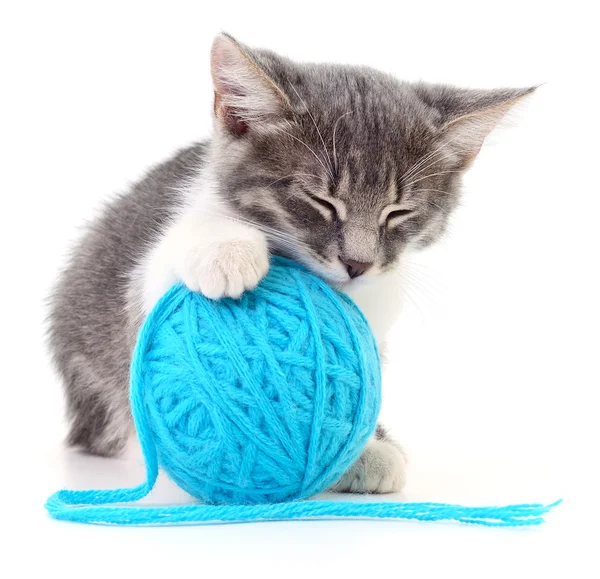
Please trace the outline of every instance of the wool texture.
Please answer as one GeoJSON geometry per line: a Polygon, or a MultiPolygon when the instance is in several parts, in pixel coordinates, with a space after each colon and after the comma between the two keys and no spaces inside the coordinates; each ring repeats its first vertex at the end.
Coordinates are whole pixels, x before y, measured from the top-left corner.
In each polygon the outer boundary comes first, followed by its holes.
{"type": "Polygon", "coordinates": [[[210,300],[179,285],[172,288],[151,312],[140,331],[131,367],[131,397],[132,413],[145,460],[147,481],[133,489],[60,491],[49,497],[45,507],[56,519],[109,524],[161,524],[344,517],[401,518],[424,520],[452,520],[496,526],[540,525],[543,514],[555,505],[516,505],[501,507],[464,507],[434,503],[366,503],[327,501],[300,501],[332,486],[359,456],[375,428],[381,399],[381,372],[376,343],[364,316],[352,301],[297,264],[281,258],[274,258],[268,275],[255,290],[247,292],[239,299],[210,300]],[[160,466],[180,487],[205,504],[167,507],[101,506],[139,500],[152,491],[160,466]]]}
{"type": "Polygon", "coordinates": [[[133,364],[132,390],[143,393],[144,409],[136,414],[148,422],[161,466],[180,487],[203,502],[214,504],[255,504],[298,499],[314,495],[337,481],[357,457],[375,428],[380,405],[380,367],[376,344],[366,320],[353,302],[334,292],[327,284],[294,263],[276,259],[269,274],[255,291],[247,292],[239,299],[210,300],[179,285],[158,307],[161,320],[150,324],[150,331],[142,334],[133,364]]]}

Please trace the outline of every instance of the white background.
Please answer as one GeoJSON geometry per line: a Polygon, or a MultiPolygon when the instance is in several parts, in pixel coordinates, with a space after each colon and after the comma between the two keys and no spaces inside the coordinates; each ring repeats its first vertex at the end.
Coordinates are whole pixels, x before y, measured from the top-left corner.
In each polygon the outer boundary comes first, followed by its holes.
{"type": "MultiPolygon", "coordinates": [[[[188,577],[193,576],[330,577],[519,577],[561,574],[581,578],[598,576],[597,545],[597,469],[598,307],[598,130],[597,31],[589,2],[453,2],[257,2],[242,2],[49,2],[3,2],[0,11],[0,140],[2,359],[2,552],[0,574],[6,577],[188,577]],[[383,413],[386,423],[410,453],[409,481],[401,499],[486,504],[566,499],[544,527],[532,530],[499,530],[444,524],[356,522],[282,523],[158,529],[125,529],[76,525],[49,520],[41,506],[47,495],[63,485],[85,487],[126,485],[141,481],[143,470],[135,456],[111,461],[70,454],[60,447],[64,432],[60,386],[50,369],[43,343],[43,300],[83,219],[92,216],[101,202],[180,146],[209,134],[212,95],[207,58],[212,36],[223,28],[249,44],[267,47],[301,60],[370,64],[408,80],[421,79],[478,87],[544,85],[486,144],[466,179],[464,201],[443,244],[412,259],[410,295],[390,342],[383,413]]],[[[163,483],[164,500],[182,497],[163,483]]]]}

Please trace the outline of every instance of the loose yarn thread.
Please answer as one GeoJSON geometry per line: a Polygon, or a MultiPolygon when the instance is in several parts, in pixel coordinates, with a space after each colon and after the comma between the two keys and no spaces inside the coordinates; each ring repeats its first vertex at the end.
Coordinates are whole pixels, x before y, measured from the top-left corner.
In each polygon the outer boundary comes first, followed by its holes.
{"type": "MultiPolygon", "coordinates": [[[[369,502],[314,500],[295,502],[255,505],[187,505],[147,507],[123,506],[98,506],[106,497],[93,496],[96,491],[86,491],[87,495],[83,497],[76,491],[63,490],[51,496],[46,503],[46,507],[51,516],[59,520],[87,523],[130,526],[135,525],[157,526],[183,524],[206,524],[296,520],[373,519],[385,519],[427,521],[449,521],[493,527],[519,527],[540,525],[545,522],[544,515],[560,504],[561,500],[548,504],[517,504],[502,506],[469,507],[452,504],[429,502],[400,503],[396,502],[369,502]]],[[[148,486],[141,494],[117,495],[111,498],[127,500],[136,500],[146,495],[152,489],[148,486]]]]}

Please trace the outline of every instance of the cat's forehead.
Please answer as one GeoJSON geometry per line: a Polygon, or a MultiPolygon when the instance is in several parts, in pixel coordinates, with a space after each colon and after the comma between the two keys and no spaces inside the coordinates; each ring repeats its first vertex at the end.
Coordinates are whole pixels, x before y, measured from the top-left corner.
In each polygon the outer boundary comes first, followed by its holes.
{"type": "Polygon", "coordinates": [[[382,72],[366,67],[360,67],[333,65],[313,65],[297,75],[294,79],[286,78],[287,93],[295,111],[309,113],[318,118],[324,129],[348,134],[355,141],[370,142],[374,137],[391,139],[401,137],[406,140],[411,140],[429,133],[435,124],[435,114],[430,107],[426,107],[410,85],[382,72]]]}
{"type": "Polygon", "coordinates": [[[398,172],[393,163],[380,158],[378,163],[371,163],[363,158],[352,158],[339,163],[336,187],[332,191],[333,196],[343,201],[349,206],[361,211],[375,210],[396,202],[398,198],[397,176],[398,172]]]}
{"type": "MultiPolygon", "coordinates": [[[[340,168],[344,167],[348,174],[348,179],[352,186],[379,187],[389,182],[391,173],[402,173],[423,155],[428,152],[435,133],[434,125],[427,111],[402,84],[375,71],[349,70],[355,74],[329,74],[327,85],[311,76],[301,86],[303,93],[297,89],[301,102],[295,105],[296,113],[301,120],[300,126],[304,137],[315,147],[326,147],[340,168]]],[[[330,71],[336,71],[338,67],[330,67],[330,71]]]]}

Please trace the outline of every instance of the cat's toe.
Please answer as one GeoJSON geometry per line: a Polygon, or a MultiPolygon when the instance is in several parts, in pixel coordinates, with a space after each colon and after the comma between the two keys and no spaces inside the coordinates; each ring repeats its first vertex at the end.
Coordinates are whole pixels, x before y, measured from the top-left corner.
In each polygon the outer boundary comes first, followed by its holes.
{"type": "Polygon", "coordinates": [[[379,494],[397,492],[403,488],[406,478],[406,460],[404,454],[395,444],[390,441],[371,439],[368,443],[360,457],[331,490],[338,492],[365,493],[375,493],[379,494]]]}

